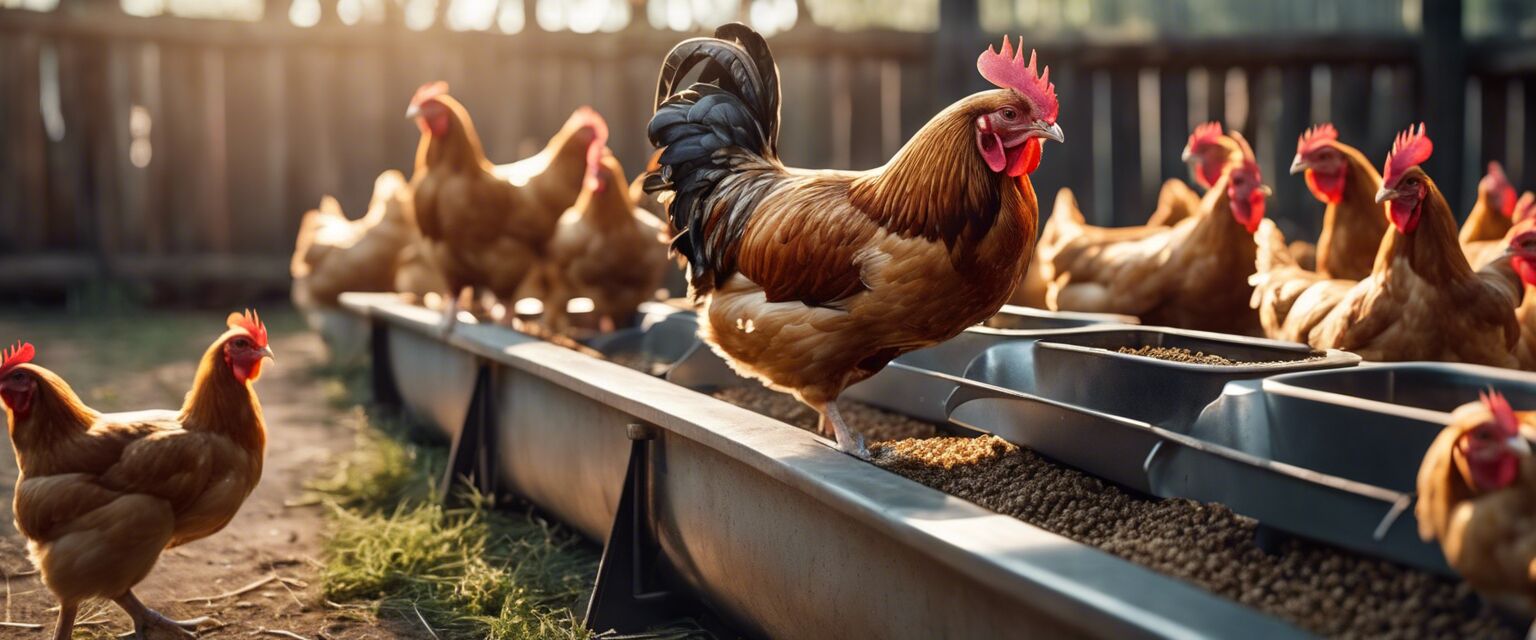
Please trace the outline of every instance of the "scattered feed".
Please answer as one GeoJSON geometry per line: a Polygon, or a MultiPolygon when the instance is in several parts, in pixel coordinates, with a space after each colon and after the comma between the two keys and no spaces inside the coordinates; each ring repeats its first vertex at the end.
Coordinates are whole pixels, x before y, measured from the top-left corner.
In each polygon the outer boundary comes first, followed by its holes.
{"type": "Polygon", "coordinates": [[[652,354],[643,352],[620,352],[606,358],[613,363],[657,377],[664,375],[672,363],[659,358],[652,354]]]}
{"type": "MultiPolygon", "coordinates": [[[[1218,504],[1143,497],[1075,469],[1060,465],[996,437],[930,437],[937,430],[930,424],[862,405],[841,403],[849,423],[875,442],[896,433],[920,431],[926,435],[870,445],[874,464],[925,485],[1105,551],[1289,621],[1312,632],[1332,637],[1458,638],[1519,638],[1523,633],[1482,602],[1462,583],[1320,544],[1294,540],[1283,542],[1276,553],[1265,552],[1253,540],[1257,523],[1218,504]]],[[[720,390],[715,397],[803,428],[815,429],[816,414],[787,395],[754,386],[720,390]]]]}
{"type": "Polygon", "coordinates": [[[1245,361],[1233,360],[1214,354],[1209,354],[1180,347],[1167,347],[1146,345],[1139,347],[1122,346],[1117,349],[1118,353],[1192,364],[1223,366],[1254,366],[1288,364],[1318,359],[1324,357],[1319,353],[1300,358],[1262,361],[1245,361]]]}

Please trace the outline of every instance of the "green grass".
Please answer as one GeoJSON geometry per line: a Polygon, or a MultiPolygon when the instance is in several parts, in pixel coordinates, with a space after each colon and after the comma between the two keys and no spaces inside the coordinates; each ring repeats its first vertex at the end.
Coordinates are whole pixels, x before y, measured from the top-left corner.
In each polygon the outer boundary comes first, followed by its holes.
{"type": "MultiPolygon", "coordinates": [[[[439,638],[513,639],[532,638],[571,639],[592,637],[581,625],[576,611],[595,576],[599,552],[564,528],[541,519],[527,511],[492,510],[484,499],[466,491],[461,506],[446,508],[435,501],[434,483],[445,467],[444,449],[408,443],[402,427],[387,419],[363,417],[357,449],[341,461],[332,474],[310,483],[330,511],[331,530],[321,577],[325,597],[334,602],[363,603],[380,619],[396,619],[417,627],[428,623],[439,638]]],[[[355,377],[346,374],[332,394],[356,397],[355,377]]]]}

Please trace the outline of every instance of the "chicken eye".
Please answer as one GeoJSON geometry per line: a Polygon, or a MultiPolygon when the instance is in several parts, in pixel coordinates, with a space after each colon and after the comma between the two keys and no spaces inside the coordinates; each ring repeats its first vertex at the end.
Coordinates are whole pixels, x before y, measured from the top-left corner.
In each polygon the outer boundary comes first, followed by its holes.
{"type": "Polygon", "coordinates": [[[1011,121],[1016,119],[1018,114],[1016,110],[1011,107],[1006,107],[1001,112],[1002,116],[1005,120],[1009,120],[1011,121]]]}
{"type": "Polygon", "coordinates": [[[239,338],[234,341],[233,345],[237,348],[248,348],[250,344],[249,341],[243,338],[239,338]]]}
{"type": "Polygon", "coordinates": [[[10,375],[11,381],[20,383],[26,381],[26,375],[21,372],[16,372],[10,375]]]}

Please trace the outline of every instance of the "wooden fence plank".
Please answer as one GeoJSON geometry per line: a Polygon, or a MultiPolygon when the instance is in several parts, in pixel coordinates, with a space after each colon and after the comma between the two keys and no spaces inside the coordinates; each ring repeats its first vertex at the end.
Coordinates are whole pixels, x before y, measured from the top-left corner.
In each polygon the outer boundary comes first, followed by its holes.
{"type": "Polygon", "coordinates": [[[1189,134],[1189,83],[1188,70],[1180,68],[1165,68],[1159,72],[1159,151],[1160,181],[1172,178],[1187,179],[1188,171],[1180,156],[1189,134]]]}
{"type": "Polygon", "coordinates": [[[1138,78],[1135,68],[1110,71],[1110,134],[1112,142],[1111,174],[1113,213],[1112,221],[1116,226],[1142,223],[1152,208],[1143,203],[1139,124],[1140,108],[1138,78]]]}

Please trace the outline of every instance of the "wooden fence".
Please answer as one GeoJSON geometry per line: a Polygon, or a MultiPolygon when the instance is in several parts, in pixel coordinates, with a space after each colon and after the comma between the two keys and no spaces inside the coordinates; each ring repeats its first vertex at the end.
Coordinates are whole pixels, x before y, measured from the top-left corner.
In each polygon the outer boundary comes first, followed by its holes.
{"type": "MultiPolygon", "coordinates": [[[[632,172],[649,151],[643,136],[660,59],[684,35],[653,30],[639,21],[620,33],[593,35],[531,31],[511,36],[327,23],[302,29],[277,20],[244,23],[174,18],[135,18],[89,6],[91,11],[0,13],[0,290],[58,289],[101,280],[121,280],[195,295],[212,287],[267,291],[285,288],[287,258],[299,218],[325,194],[335,194],[354,216],[365,206],[375,175],[391,167],[409,171],[418,133],[402,112],[417,85],[445,78],[472,112],[493,162],[510,161],[534,152],[577,105],[591,104],[610,120],[614,151],[632,172]]],[[[1316,233],[1322,209],[1287,170],[1298,132],[1314,121],[1335,121],[1344,139],[1380,159],[1395,132],[1422,117],[1437,145],[1431,173],[1464,210],[1484,159],[1504,159],[1518,187],[1536,186],[1536,47],[1463,42],[1459,16],[1435,15],[1448,3],[1426,0],[1423,37],[1339,35],[1251,39],[1130,41],[1072,40],[1028,41],[1053,68],[1068,143],[1049,146],[1035,181],[1046,209],[1057,187],[1072,186],[1096,222],[1139,223],[1149,212],[1160,180],[1187,175],[1177,156],[1192,123],[1224,118],[1250,135],[1277,195],[1269,210],[1290,233],[1316,233]]],[[[882,163],[940,107],[985,84],[972,70],[975,53],[999,35],[978,33],[974,1],[941,4],[943,28],[933,33],[836,33],[805,24],[771,39],[783,77],[783,155],[790,165],[865,169],[882,163]]]]}

